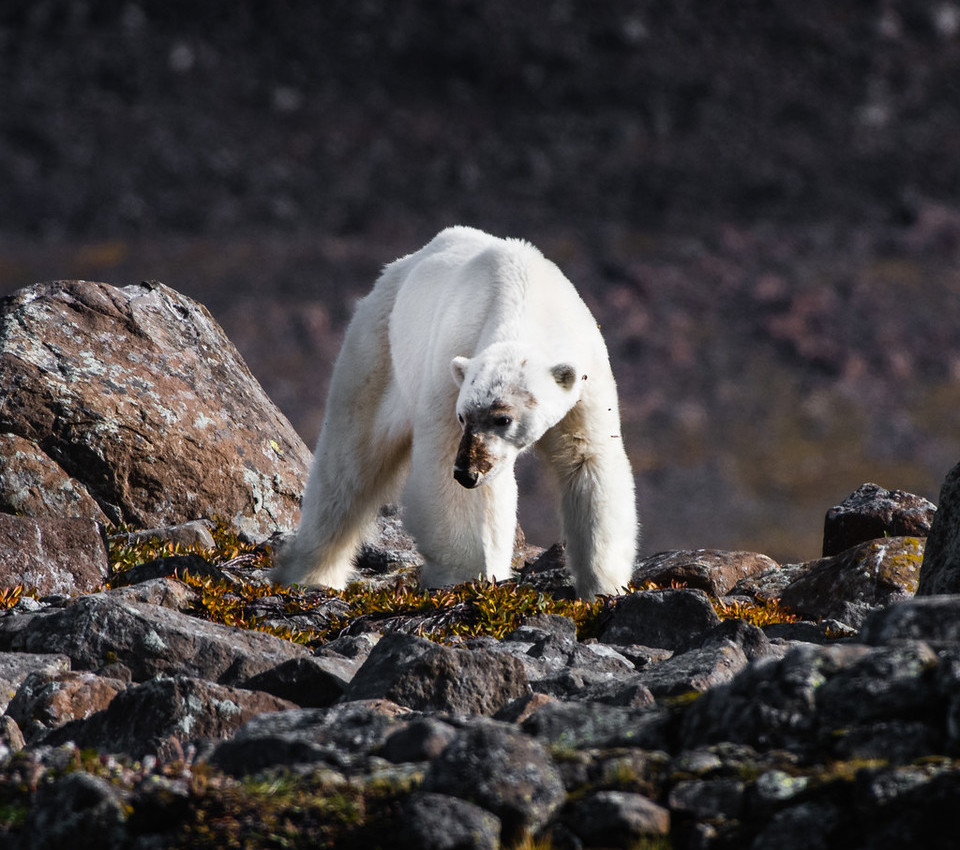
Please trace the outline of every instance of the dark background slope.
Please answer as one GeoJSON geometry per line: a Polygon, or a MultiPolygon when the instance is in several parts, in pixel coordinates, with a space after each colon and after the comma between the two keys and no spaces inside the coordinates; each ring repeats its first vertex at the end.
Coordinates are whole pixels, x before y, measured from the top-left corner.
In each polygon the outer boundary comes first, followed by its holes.
{"type": "MultiPolygon", "coordinates": [[[[454,0],[407,2],[152,3],[7,0],[0,12],[0,291],[55,277],[88,277],[121,284],[156,277],[207,304],[305,439],[312,444],[319,428],[325,385],[352,300],[369,288],[381,264],[416,248],[444,225],[459,222],[533,240],[572,277],[603,324],[621,387],[627,440],[638,476],[647,550],[683,546],[753,547],[785,560],[816,556],[823,512],[866,479],[933,497],[960,446],[960,4],[952,2],[518,2],[454,0]]],[[[535,466],[524,465],[525,525],[538,543],[554,535],[535,466]]]]}

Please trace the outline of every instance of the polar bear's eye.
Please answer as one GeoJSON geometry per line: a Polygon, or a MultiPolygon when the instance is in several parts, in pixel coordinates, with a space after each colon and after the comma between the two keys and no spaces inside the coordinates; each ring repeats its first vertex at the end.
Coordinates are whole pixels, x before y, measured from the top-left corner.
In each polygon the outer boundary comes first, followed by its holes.
{"type": "Polygon", "coordinates": [[[493,423],[496,427],[500,427],[504,428],[510,426],[513,421],[511,417],[504,415],[501,415],[494,417],[493,423]]]}

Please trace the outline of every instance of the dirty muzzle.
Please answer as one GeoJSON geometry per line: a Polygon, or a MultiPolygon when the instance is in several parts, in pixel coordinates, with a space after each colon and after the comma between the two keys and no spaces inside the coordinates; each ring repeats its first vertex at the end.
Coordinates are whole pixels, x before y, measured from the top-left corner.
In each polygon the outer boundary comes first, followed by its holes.
{"type": "Polygon", "coordinates": [[[484,439],[472,431],[468,429],[464,433],[459,445],[455,462],[453,475],[455,480],[465,488],[472,489],[478,486],[487,472],[492,468],[493,464],[484,439]]]}

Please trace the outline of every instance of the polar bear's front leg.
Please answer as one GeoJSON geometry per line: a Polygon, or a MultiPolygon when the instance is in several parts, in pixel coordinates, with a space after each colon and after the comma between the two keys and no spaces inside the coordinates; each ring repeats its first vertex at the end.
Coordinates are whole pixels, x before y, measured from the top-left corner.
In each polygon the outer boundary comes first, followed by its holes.
{"type": "Polygon", "coordinates": [[[561,498],[561,508],[568,566],[573,576],[578,596],[589,599],[598,594],[621,594],[631,580],[636,552],[637,522],[632,475],[625,474],[623,463],[595,457],[584,461],[566,475],[561,498]]]}
{"type": "MultiPolygon", "coordinates": [[[[631,580],[637,548],[638,525],[633,474],[619,434],[619,423],[613,416],[606,416],[602,427],[589,427],[589,407],[573,410],[566,420],[546,435],[538,447],[556,475],[561,497],[561,515],[568,567],[573,575],[577,594],[584,599],[597,595],[622,593],[631,580]]],[[[604,409],[604,413],[613,413],[616,407],[604,409]]]]}
{"type": "Polygon", "coordinates": [[[427,587],[437,587],[469,581],[477,578],[502,579],[509,577],[516,531],[517,488],[512,468],[505,468],[479,487],[468,489],[457,483],[453,476],[459,429],[445,429],[433,422],[424,422],[414,430],[411,466],[404,493],[404,522],[424,559],[422,582],[427,587]]]}

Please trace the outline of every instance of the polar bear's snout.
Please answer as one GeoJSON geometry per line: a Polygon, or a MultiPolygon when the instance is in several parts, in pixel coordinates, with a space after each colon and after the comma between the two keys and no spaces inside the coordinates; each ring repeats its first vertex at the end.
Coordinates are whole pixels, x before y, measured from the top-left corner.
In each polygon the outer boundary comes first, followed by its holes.
{"type": "Polygon", "coordinates": [[[462,436],[455,461],[453,474],[456,481],[469,490],[480,485],[484,475],[493,467],[493,459],[488,450],[485,440],[475,432],[468,428],[462,436]]]}

